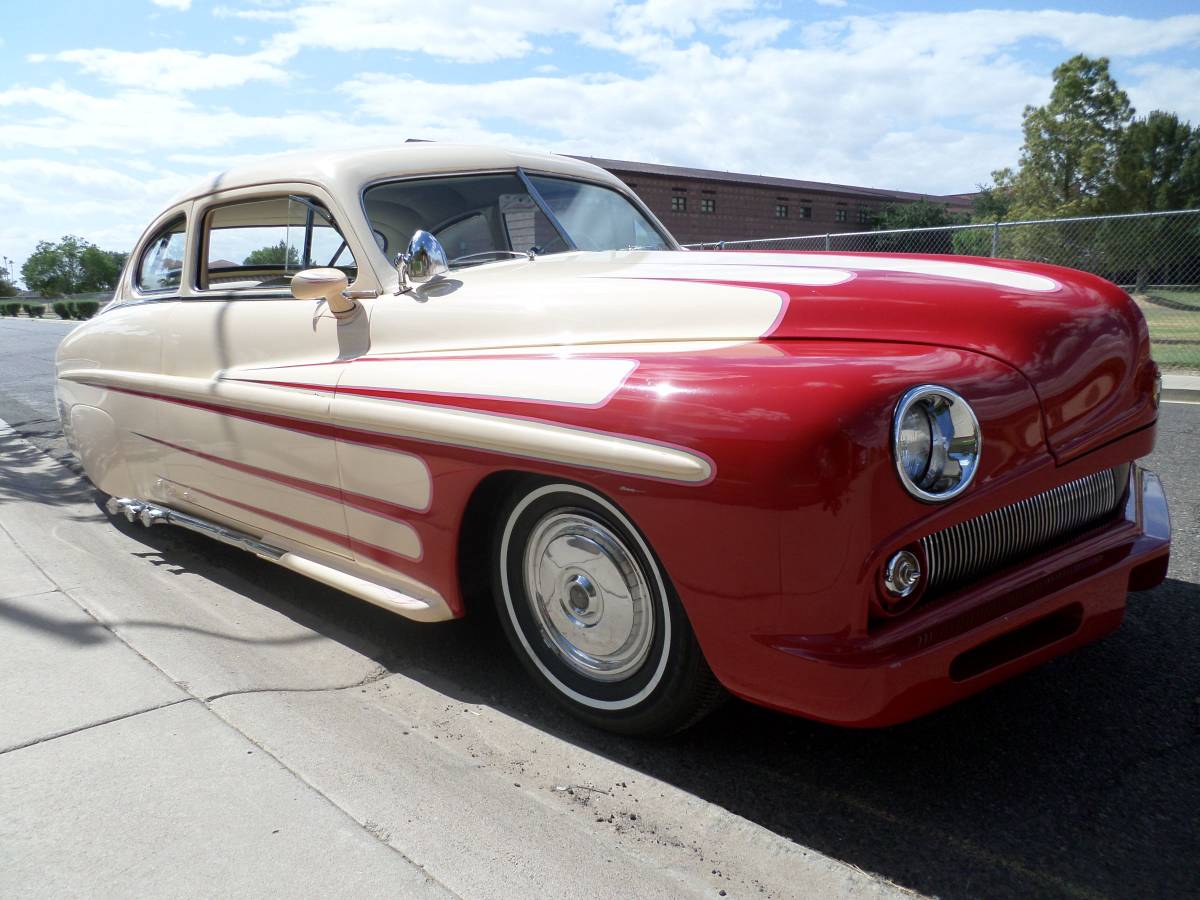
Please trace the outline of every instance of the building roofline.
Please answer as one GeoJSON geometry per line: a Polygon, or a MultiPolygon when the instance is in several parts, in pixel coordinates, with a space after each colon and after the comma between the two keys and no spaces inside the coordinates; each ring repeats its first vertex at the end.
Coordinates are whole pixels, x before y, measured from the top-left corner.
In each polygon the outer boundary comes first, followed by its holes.
{"type": "Polygon", "coordinates": [[[746,183],[795,191],[835,193],[860,196],[864,199],[886,200],[893,199],[916,201],[924,199],[953,203],[970,204],[974,194],[969,192],[941,195],[882,189],[822,182],[658,164],[573,155],[571,158],[617,172],[733,183],[746,183]]]}

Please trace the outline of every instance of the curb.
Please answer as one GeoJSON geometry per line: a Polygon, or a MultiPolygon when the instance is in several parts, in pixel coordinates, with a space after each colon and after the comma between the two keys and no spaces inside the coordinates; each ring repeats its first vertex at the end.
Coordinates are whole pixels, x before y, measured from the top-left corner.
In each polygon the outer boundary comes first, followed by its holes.
{"type": "Polygon", "coordinates": [[[1162,399],[1166,401],[1200,403],[1200,375],[1188,375],[1164,373],[1163,380],[1162,399]]]}
{"type": "Polygon", "coordinates": [[[19,316],[10,316],[0,317],[0,322],[11,321],[28,321],[51,322],[66,322],[75,323],[87,320],[63,319],[55,315],[48,315],[41,317],[33,317],[21,315],[19,316]]]}

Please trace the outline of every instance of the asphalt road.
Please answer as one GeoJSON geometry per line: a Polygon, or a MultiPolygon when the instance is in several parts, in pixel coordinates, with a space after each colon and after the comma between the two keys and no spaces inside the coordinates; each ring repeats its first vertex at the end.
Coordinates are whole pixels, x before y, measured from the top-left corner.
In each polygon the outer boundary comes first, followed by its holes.
{"type": "MultiPolygon", "coordinates": [[[[618,738],[586,729],[545,703],[525,678],[487,614],[444,625],[412,624],[222,545],[167,528],[148,533],[165,560],[222,581],[230,574],[253,583],[263,604],[286,607],[330,637],[367,652],[389,669],[425,681],[449,695],[461,692],[612,760],[662,779],[798,842],[919,891],[946,897],[1107,896],[1144,898],[1200,895],[1200,533],[1200,405],[1172,404],[1162,408],[1158,449],[1146,463],[1161,474],[1171,505],[1175,537],[1169,580],[1156,590],[1132,596],[1125,623],[1116,635],[918,722],[881,731],[844,731],[733,702],[681,737],[654,742],[618,738]]],[[[0,417],[54,457],[66,452],[54,418],[53,349],[70,326],[64,323],[0,319],[0,417]]]]}

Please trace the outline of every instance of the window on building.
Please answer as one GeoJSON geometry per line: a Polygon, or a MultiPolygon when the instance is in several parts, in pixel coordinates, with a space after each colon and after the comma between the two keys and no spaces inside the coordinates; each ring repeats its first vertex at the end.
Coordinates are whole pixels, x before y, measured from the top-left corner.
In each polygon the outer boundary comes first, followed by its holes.
{"type": "Polygon", "coordinates": [[[799,217],[802,219],[812,219],[812,208],[811,204],[804,204],[799,207],[799,217]]]}
{"type": "Polygon", "coordinates": [[[677,194],[672,196],[671,201],[671,208],[673,212],[686,212],[687,206],[687,200],[686,196],[677,194]]]}
{"type": "Polygon", "coordinates": [[[835,217],[837,222],[845,222],[847,219],[847,210],[844,208],[837,208],[835,217]]]}
{"type": "Polygon", "coordinates": [[[859,224],[866,224],[870,222],[870,209],[865,205],[860,204],[857,209],[857,220],[859,224]]]}
{"type": "Polygon", "coordinates": [[[703,197],[700,202],[701,204],[700,209],[702,213],[714,213],[716,208],[715,199],[710,197],[703,197]]]}
{"type": "Polygon", "coordinates": [[[783,203],[777,203],[775,206],[775,217],[779,219],[787,219],[789,216],[789,208],[787,204],[783,203]]]}

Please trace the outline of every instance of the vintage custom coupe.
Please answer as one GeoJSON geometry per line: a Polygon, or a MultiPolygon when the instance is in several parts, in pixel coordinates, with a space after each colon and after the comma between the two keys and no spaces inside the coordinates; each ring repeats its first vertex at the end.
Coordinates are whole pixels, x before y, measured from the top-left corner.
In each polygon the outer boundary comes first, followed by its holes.
{"type": "Polygon", "coordinates": [[[1160,386],[1142,314],[1120,288],[1087,274],[1046,265],[956,256],[684,251],[627,186],[603,170],[568,158],[434,143],[392,149],[285,157],[213,178],[167,206],[137,244],[111,304],[64,339],[57,359],[59,410],[69,442],[115,516],[196,530],[411,619],[434,622],[468,615],[491,595],[507,638],[534,680],[585,721],[620,732],[671,732],[693,723],[728,694],[830,723],[872,727],[912,719],[1103,636],[1120,624],[1128,593],[1159,584],[1168,566],[1169,520],[1160,481],[1135,463],[1153,448],[1160,386]]]}

